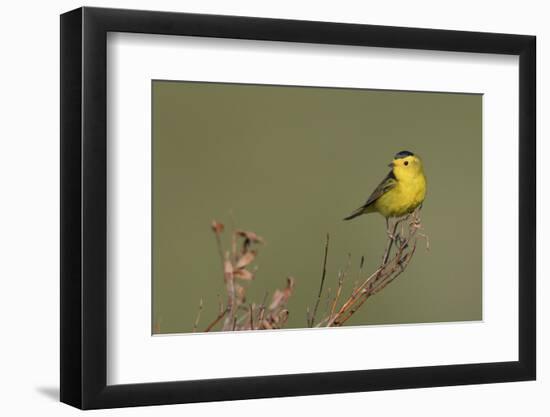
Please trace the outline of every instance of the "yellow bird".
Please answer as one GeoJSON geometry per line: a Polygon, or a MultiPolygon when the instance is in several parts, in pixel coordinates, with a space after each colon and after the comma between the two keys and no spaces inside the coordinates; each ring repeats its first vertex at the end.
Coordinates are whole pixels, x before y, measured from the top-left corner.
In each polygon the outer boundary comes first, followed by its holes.
{"type": "Polygon", "coordinates": [[[389,217],[401,217],[414,211],[424,201],[425,197],[427,184],[423,169],[421,158],[409,151],[401,151],[395,155],[394,159],[389,165],[392,169],[368,198],[365,204],[357,209],[343,220],[349,220],[363,214],[374,212],[378,212],[385,217],[387,225],[389,217]]]}

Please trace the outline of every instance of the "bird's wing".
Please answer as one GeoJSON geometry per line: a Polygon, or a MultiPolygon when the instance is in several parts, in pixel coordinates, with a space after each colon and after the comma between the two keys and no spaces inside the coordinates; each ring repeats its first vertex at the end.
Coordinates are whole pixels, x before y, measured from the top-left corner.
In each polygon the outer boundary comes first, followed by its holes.
{"type": "Polygon", "coordinates": [[[385,178],[381,182],[371,194],[368,198],[366,202],[363,206],[365,208],[374,202],[380,197],[396,186],[397,181],[392,169],[385,178]]]}
{"type": "Polygon", "coordinates": [[[384,194],[396,186],[397,181],[392,169],[388,174],[370,195],[365,204],[360,207],[353,212],[348,216],[343,219],[345,220],[349,220],[354,218],[364,213],[367,207],[373,203],[384,194]]]}

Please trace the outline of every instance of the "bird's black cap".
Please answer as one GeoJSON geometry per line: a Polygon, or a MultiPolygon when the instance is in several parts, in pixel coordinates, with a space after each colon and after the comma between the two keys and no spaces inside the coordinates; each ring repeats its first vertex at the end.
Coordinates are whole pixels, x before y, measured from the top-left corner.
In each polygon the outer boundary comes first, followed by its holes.
{"type": "Polygon", "coordinates": [[[414,156],[414,154],[412,152],[404,150],[397,153],[394,157],[394,159],[400,159],[404,158],[408,156],[414,156]]]}

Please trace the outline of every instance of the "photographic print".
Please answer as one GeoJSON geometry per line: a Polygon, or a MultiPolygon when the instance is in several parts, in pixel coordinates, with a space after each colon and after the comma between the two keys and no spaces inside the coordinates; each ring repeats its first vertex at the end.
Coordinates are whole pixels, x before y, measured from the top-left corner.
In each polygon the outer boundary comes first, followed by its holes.
{"type": "Polygon", "coordinates": [[[82,7],[61,15],[61,102],[60,401],[84,409],[252,399],[535,380],[536,368],[536,37],[526,35],[235,16],[82,7]]]}
{"type": "Polygon", "coordinates": [[[482,94],[430,92],[152,80],[152,334],[318,328],[476,321],[482,320],[482,94]]]}

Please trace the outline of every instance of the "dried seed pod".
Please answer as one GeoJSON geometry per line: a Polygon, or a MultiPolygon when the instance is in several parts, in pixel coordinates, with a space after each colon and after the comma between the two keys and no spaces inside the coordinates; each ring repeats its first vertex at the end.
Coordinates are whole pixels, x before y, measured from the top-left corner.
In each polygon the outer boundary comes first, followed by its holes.
{"type": "Polygon", "coordinates": [[[249,281],[254,279],[254,275],[249,271],[245,269],[238,269],[233,272],[233,276],[240,279],[249,281]]]}
{"type": "Polygon", "coordinates": [[[218,222],[215,220],[213,220],[211,224],[211,227],[213,231],[217,234],[221,234],[224,230],[224,226],[222,223],[218,222]]]}
{"type": "Polygon", "coordinates": [[[248,265],[253,262],[257,254],[257,252],[253,250],[244,253],[238,260],[236,264],[236,268],[239,269],[246,267],[248,265]]]}

